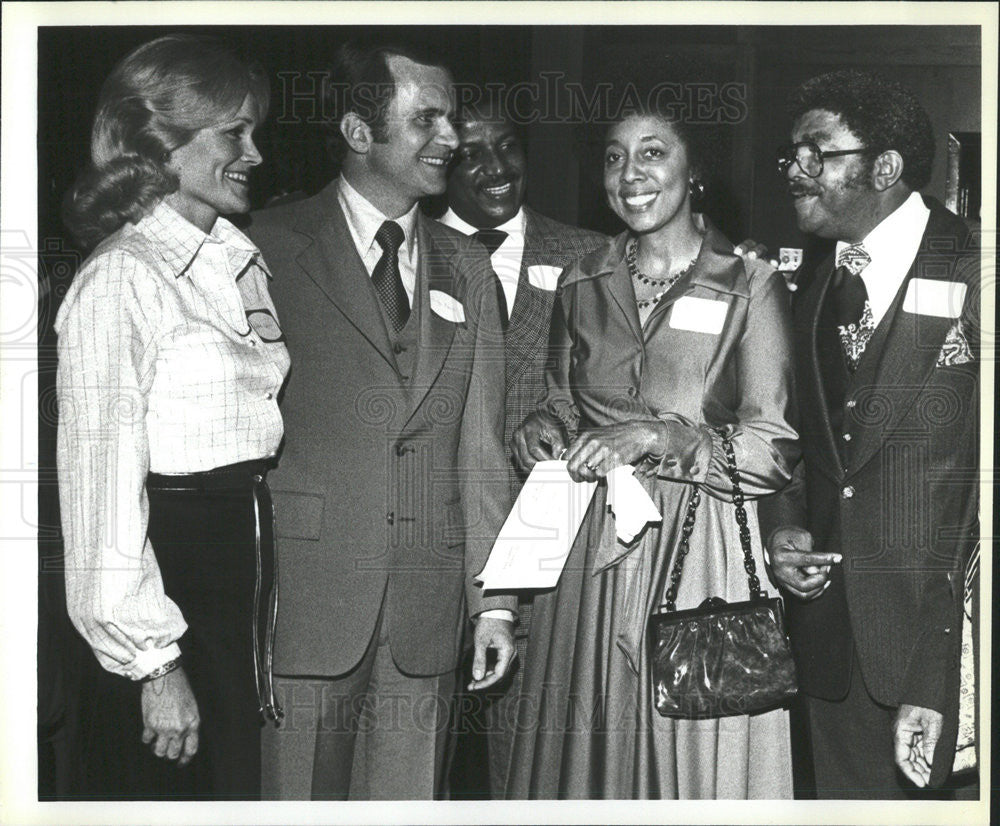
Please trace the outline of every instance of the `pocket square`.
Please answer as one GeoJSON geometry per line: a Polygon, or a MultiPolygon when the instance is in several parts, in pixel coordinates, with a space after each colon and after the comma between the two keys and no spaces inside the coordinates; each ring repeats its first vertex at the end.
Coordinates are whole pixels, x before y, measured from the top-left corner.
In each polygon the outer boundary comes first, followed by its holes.
{"type": "Polygon", "coordinates": [[[947,334],[935,366],[942,367],[959,365],[973,361],[973,354],[964,333],[961,320],[958,320],[952,325],[947,334]]]}
{"type": "Polygon", "coordinates": [[[444,292],[437,290],[429,290],[430,305],[433,312],[445,320],[455,323],[462,323],[466,320],[463,305],[452,296],[444,292]]]}
{"type": "Polygon", "coordinates": [[[538,289],[546,291],[555,291],[557,286],[559,277],[563,270],[563,267],[548,265],[533,265],[528,267],[528,280],[531,285],[538,289]]]}

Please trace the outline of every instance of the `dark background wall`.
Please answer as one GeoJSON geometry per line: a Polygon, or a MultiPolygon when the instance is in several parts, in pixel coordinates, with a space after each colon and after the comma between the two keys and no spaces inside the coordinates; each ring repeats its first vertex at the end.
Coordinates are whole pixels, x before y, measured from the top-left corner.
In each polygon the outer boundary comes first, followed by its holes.
{"type": "MultiPolygon", "coordinates": [[[[666,81],[679,84],[679,102],[714,124],[714,148],[705,210],[734,241],[751,236],[772,248],[809,246],[798,231],[774,163],[775,148],[787,139],[790,125],[783,109],[788,93],[805,78],[833,68],[855,66],[875,69],[912,87],[930,114],[939,148],[928,193],[944,201],[948,132],[980,130],[981,41],[977,27],[503,26],[366,27],[365,34],[424,47],[444,58],[460,81],[478,79],[500,84],[511,94],[521,83],[518,100],[527,102],[526,128],[529,141],[529,203],[555,218],[612,233],[621,227],[604,204],[599,171],[601,110],[585,115],[593,88],[604,81],[666,81]]],[[[87,160],[90,123],[101,82],[116,62],[135,46],[178,27],[120,27],[40,28],[38,42],[38,234],[41,241],[39,326],[39,606],[39,726],[40,792],[44,798],[65,790],[73,769],[66,740],[72,729],[75,666],[80,657],[90,656],[65,619],[55,478],[54,315],[82,255],[59,222],[59,201],[87,160]]],[[[335,174],[322,145],[317,77],[337,44],[362,32],[355,27],[203,27],[265,63],[273,79],[272,111],[257,140],[266,162],[253,174],[254,207],[286,191],[316,192],[335,174]]]]}

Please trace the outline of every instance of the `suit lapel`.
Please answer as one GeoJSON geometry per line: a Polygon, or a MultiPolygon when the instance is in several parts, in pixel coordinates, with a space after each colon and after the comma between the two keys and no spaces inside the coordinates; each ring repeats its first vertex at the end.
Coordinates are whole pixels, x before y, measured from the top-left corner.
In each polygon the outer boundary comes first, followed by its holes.
{"type": "Polygon", "coordinates": [[[874,388],[888,406],[888,420],[875,426],[853,428],[856,435],[851,465],[855,471],[863,467],[881,447],[887,437],[904,418],[935,369],[938,355],[954,319],[914,314],[902,310],[903,299],[912,279],[917,277],[948,281],[950,273],[941,273],[940,268],[923,266],[921,260],[925,252],[923,244],[902,285],[880,326],[870,342],[849,387],[849,391],[858,388],[874,388]]]}
{"type": "Polygon", "coordinates": [[[456,323],[446,320],[432,310],[429,292],[435,290],[445,293],[458,301],[452,256],[435,241],[422,214],[418,214],[417,224],[419,259],[416,282],[415,305],[418,310],[419,340],[412,384],[413,405],[410,419],[426,397],[442,368],[455,333],[456,323]]]}
{"type": "Polygon", "coordinates": [[[357,251],[342,211],[336,200],[335,182],[321,194],[321,209],[305,213],[296,229],[309,237],[310,243],[297,255],[297,261],[306,273],[345,317],[371,344],[382,357],[395,369],[396,363],[375,292],[363,263],[357,251]]]}
{"type": "Polygon", "coordinates": [[[513,386],[524,371],[533,361],[535,356],[546,344],[555,293],[546,291],[531,284],[528,277],[528,268],[541,264],[562,266],[561,262],[550,257],[548,261],[544,258],[546,240],[539,230],[538,222],[532,212],[525,208],[525,228],[524,245],[515,300],[505,338],[506,384],[508,389],[513,386]]]}

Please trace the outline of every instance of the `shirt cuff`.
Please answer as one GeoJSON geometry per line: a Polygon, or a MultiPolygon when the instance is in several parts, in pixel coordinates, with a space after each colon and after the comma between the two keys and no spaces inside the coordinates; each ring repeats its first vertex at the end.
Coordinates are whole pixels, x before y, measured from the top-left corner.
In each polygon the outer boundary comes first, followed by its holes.
{"type": "Polygon", "coordinates": [[[488,609],[476,615],[476,619],[485,618],[494,618],[508,621],[514,623],[516,620],[514,612],[506,609],[488,609]]]}
{"type": "Polygon", "coordinates": [[[135,658],[129,665],[130,675],[133,680],[140,680],[157,668],[172,660],[179,658],[181,653],[178,643],[172,643],[164,647],[137,651],[135,658]]]}

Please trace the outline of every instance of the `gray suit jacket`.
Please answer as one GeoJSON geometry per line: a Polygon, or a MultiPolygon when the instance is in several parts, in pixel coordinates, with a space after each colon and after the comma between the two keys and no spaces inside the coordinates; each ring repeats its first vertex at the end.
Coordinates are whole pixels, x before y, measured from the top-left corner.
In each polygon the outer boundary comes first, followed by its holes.
{"type": "Polygon", "coordinates": [[[278,541],[279,591],[275,668],[277,674],[336,676],[355,666],[371,639],[383,600],[393,658],[401,671],[415,675],[443,674],[457,664],[466,602],[472,615],[488,608],[516,608],[513,597],[485,597],[471,579],[480,571],[511,504],[502,439],[504,363],[498,311],[489,262],[479,245],[434,221],[418,216],[419,261],[414,309],[419,321],[418,348],[411,380],[401,377],[371,282],[351,238],[333,183],[314,197],[255,214],[248,230],[274,274],[272,292],[293,362],[282,400],[286,436],[277,469],[271,475],[278,541]],[[461,307],[465,317],[448,320],[433,308],[432,291],[438,303],[461,307]]]}
{"type": "Polygon", "coordinates": [[[513,464],[510,442],[514,432],[545,396],[545,370],[548,357],[548,341],[555,291],[543,289],[529,282],[530,267],[542,265],[567,269],[577,263],[582,257],[606,243],[608,239],[602,234],[560,223],[525,207],[525,242],[517,291],[505,339],[506,377],[506,419],[504,442],[511,465],[516,494],[524,478],[513,464]]]}

